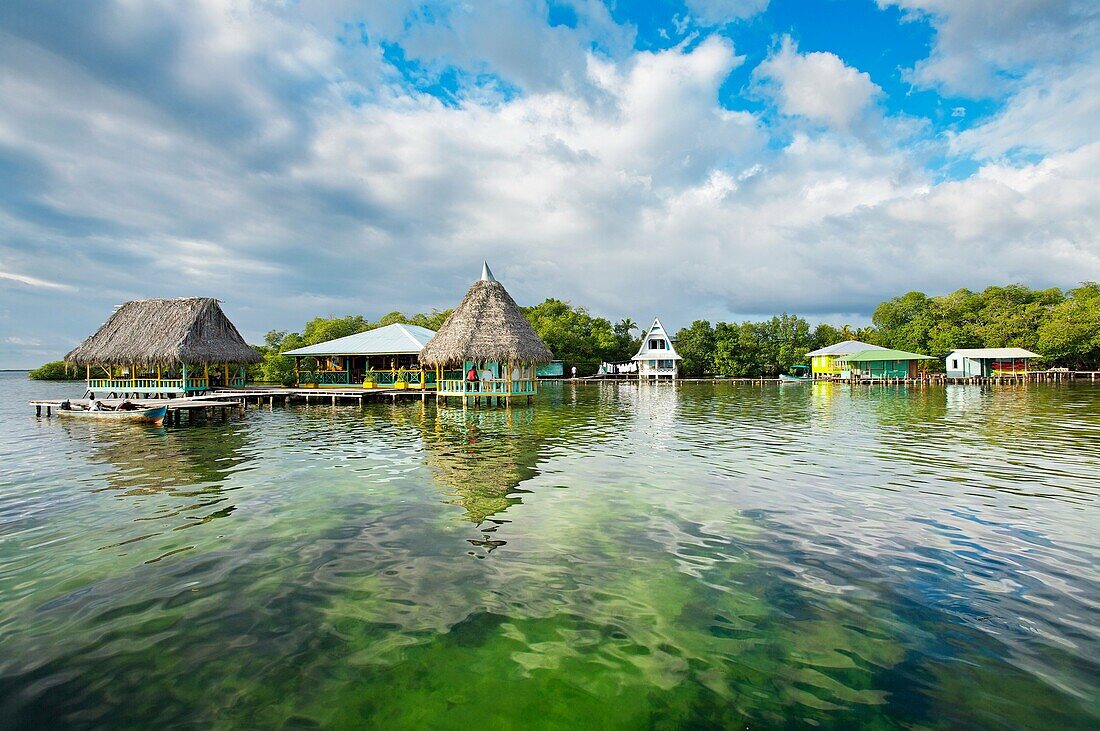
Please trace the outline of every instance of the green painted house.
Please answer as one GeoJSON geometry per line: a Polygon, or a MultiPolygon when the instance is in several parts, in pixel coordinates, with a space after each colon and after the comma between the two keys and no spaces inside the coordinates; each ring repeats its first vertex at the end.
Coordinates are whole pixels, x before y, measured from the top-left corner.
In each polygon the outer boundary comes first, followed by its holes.
{"type": "Polygon", "coordinates": [[[914,379],[919,377],[921,370],[920,365],[922,361],[935,360],[932,356],[891,349],[866,349],[837,357],[836,361],[854,379],[914,379]]]}

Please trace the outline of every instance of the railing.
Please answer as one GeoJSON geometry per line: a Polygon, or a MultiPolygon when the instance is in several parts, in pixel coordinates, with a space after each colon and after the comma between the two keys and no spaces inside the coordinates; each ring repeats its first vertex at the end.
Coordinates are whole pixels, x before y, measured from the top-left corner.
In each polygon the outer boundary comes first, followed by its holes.
{"type": "Polygon", "coordinates": [[[521,395],[534,395],[537,391],[537,381],[533,379],[521,379],[517,380],[501,379],[469,381],[461,379],[442,379],[438,390],[439,394],[472,396],[521,395]]]}
{"type": "MultiPolygon", "coordinates": [[[[133,392],[160,392],[202,390],[208,390],[208,380],[204,378],[189,378],[185,380],[178,378],[166,378],[162,379],[150,378],[102,378],[87,380],[87,389],[95,391],[101,390],[133,392]]],[[[244,379],[234,379],[234,385],[243,385],[244,379]]]]}
{"type": "Polygon", "coordinates": [[[388,370],[369,370],[365,377],[365,381],[373,383],[376,387],[402,387],[398,384],[405,384],[405,387],[417,389],[426,388],[434,388],[436,381],[436,371],[429,369],[392,369],[388,370]]]}
{"type": "Polygon", "coordinates": [[[298,375],[298,383],[303,384],[326,385],[350,385],[350,375],[348,371],[300,371],[298,375]]]}

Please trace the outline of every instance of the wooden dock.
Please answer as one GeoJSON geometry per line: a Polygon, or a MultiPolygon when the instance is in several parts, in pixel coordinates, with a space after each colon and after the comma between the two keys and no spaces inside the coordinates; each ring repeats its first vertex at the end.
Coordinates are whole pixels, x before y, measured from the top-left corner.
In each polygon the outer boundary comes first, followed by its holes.
{"type": "MultiPolygon", "coordinates": [[[[167,407],[164,425],[173,426],[209,422],[218,419],[225,421],[233,413],[243,417],[249,404],[273,406],[277,404],[288,405],[294,402],[321,405],[354,404],[361,405],[373,401],[389,401],[394,404],[400,398],[425,400],[435,392],[418,389],[364,389],[356,387],[315,389],[250,387],[249,388],[217,390],[206,394],[172,399],[127,399],[139,408],[167,407]]],[[[52,417],[64,400],[60,399],[30,400],[29,405],[35,408],[37,416],[52,417]]],[[[89,399],[64,399],[74,406],[83,407],[89,403],[89,399]]],[[[106,406],[115,407],[125,399],[98,399],[106,406]]]]}
{"type": "MultiPolygon", "coordinates": [[[[221,421],[226,421],[231,411],[243,416],[244,410],[242,404],[235,400],[181,398],[177,399],[129,400],[140,409],[167,407],[164,424],[179,426],[185,417],[187,424],[213,420],[214,416],[220,416],[221,421]]],[[[58,408],[66,400],[75,407],[85,407],[90,401],[86,399],[53,399],[51,400],[33,400],[28,403],[36,409],[36,415],[40,417],[44,415],[49,419],[58,408]]],[[[98,399],[107,407],[114,408],[124,401],[123,399],[98,399]]]]}

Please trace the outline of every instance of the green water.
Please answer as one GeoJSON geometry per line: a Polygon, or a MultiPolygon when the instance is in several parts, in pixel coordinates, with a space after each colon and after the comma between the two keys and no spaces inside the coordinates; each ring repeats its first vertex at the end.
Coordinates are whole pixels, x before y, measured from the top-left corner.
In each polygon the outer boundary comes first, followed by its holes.
{"type": "Polygon", "coordinates": [[[421,404],[259,409],[226,424],[166,429],[35,419],[25,400],[80,390],[0,373],[0,724],[5,728],[723,728],[1082,728],[1099,726],[1100,387],[1087,386],[864,388],[824,385],[550,385],[532,406],[472,411],[421,404]]]}

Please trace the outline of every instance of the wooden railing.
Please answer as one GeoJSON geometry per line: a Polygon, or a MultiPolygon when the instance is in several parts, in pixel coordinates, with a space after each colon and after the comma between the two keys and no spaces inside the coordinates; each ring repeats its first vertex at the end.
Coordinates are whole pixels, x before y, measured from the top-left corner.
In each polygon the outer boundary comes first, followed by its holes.
{"type": "Polygon", "coordinates": [[[298,381],[299,385],[307,384],[318,385],[352,385],[351,376],[349,371],[309,371],[303,370],[298,373],[298,381]]]}
{"type": "Polygon", "coordinates": [[[533,379],[500,379],[469,381],[461,379],[443,379],[440,383],[438,391],[440,394],[473,396],[522,395],[532,395],[537,393],[537,381],[533,379]]]}
{"type": "Polygon", "coordinates": [[[365,380],[373,382],[378,387],[391,387],[400,383],[406,384],[408,388],[427,388],[434,387],[436,378],[435,370],[419,369],[406,369],[374,370],[368,371],[365,380]]]}
{"type": "MultiPolygon", "coordinates": [[[[87,380],[87,389],[95,391],[104,390],[130,392],[151,392],[209,390],[208,378],[189,378],[185,379],[177,378],[101,378],[87,380]]],[[[233,379],[233,385],[244,385],[244,378],[233,379]]]]}

